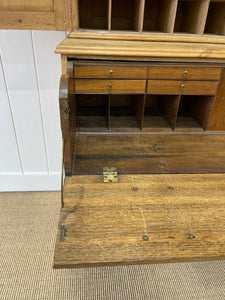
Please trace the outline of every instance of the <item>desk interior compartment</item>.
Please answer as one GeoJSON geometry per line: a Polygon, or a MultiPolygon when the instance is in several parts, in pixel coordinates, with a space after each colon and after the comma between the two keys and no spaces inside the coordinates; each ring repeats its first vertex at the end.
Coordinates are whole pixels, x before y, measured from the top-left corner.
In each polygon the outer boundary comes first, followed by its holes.
{"type": "Polygon", "coordinates": [[[225,37],[225,1],[211,1],[210,4],[207,19],[205,29],[205,33],[221,35],[224,35],[225,37]]]}
{"type": "Polygon", "coordinates": [[[81,0],[83,1],[79,1],[79,27],[82,29],[103,29],[107,30],[108,26],[108,0],[81,0]]]}
{"type": "Polygon", "coordinates": [[[174,130],[176,123],[177,114],[180,100],[180,96],[176,95],[147,95],[146,97],[144,117],[143,130],[146,131],[163,131],[174,130]]]}
{"type": "Polygon", "coordinates": [[[142,0],[112,0],[111,17],[111,24],[110,26],[112,30],[117,30],[138,31],[138,32],[142,31],[143,22],[144,8],[144,1],[142,0]]]}
{"type": "Polygon", "coordinates": [[[180,104],[178,113],[177,122],[177,129],[187,130],[206,129],[207,125],[213,106],[214,101],[214,97],[212,96],[181,96],[180,104]]]}
{"type": "Polygon", "coordinates": [[[144,22],[143,27],[143,31],[172,33],[174,25],[176,10],[176,5],[177,1],[175,0],[147,0],[145,1],[144,22]]]}
{"type": "Polygon", "coordinates": [[[203,33],[207,15],[209,2],[208,0],[178,0],[178,3],[175,23],[174,32],[180,33],[184,33],[201,34],[203,33]]]}
{"type": "Polygon", "coordinates": [[[145,96],[143,95],[109,95],[110,107],[110,116],[109,127],[110,131],[119,131],[123,132],[132,131],[138,131],[142,128],[144,108],[145,96]]]}
{"type": "Polygon", "coordinates": [[[109,105],[109,99],[108,95],[97,95],[85,94],[83,95],[78,95],[76,96],[76,100],[78,104],[78,130],[81,132],[104,132],[108,131],[109,113],[108,115],[109,105]]]}

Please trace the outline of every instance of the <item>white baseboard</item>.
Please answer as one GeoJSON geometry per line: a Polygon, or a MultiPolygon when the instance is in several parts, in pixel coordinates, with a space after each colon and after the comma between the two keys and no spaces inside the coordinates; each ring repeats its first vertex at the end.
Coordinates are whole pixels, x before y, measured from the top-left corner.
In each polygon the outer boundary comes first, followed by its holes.
{"type": "Polygon", "coordinates": [[[9,173],[3,174],[5,173],[0,173],[0,192],[4,192],[27,191],[59,191],[61,188],[61,176],[60,172],[56,172],[58,173],[49,173],[51,174],[43,173],[31,173],[22,175],[22,174],[9,173]]]}

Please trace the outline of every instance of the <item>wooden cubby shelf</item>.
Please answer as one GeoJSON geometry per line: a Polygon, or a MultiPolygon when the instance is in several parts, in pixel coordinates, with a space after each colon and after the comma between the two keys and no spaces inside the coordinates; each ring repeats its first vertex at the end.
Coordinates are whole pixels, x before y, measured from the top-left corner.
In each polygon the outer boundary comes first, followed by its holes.
{"type": "Polygon", "coordinates": [[[194,34],[201,35],[205,34],[218,35],[225,35],[225,1],[217,0],[142,0],[92,0],[85,0],[77,2],[79,14],[79,24],[78,29],[95,30],[118,31],[153,33],[182,34],[194,34]]]}
{"type": "Polygon", "coordinates": [[[79,1],[79,24],[80,28],[87,29],[103,29],[107,30],[108,28],[108,0],[81,0],[83,1],[79,1]]]}
{"type": "Polygon", "coordinates": [[[211,1],[209,8],[206,24],[204,32],[207,33],[221,35],[225,35],[225,1],[211,1]]]}
{"type": "Polygon", "coordinates": [[[75,96],[78,104],[78,131],[83,133],[88,132],[133,132],[143,130],[144,132],[167,131],[177,131],[176,124],[178,121],[178,127],[180,131],[183,126],[184,132],[192,126],[205,131],[215,98],[211,96],[194,96],[164,95],[114,95],[84,94],[75,96]]]}

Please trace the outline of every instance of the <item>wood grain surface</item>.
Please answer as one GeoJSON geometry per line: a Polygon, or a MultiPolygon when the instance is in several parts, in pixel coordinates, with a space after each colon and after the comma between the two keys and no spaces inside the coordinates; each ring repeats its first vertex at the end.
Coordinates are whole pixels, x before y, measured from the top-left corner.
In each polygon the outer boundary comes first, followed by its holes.
{"type": "Polygon", "coordinates": [[[163,80],[148,80],[148,88],[147,93],[152,94],[171,94],[180,95],[178,94],[185,95],[213,95],[217,92],[218,83],[213,81],[188,81],[182,80],[184,81],[167,80],[161,81],[163,80]]]}
{"type": "Polygon", "coordinates": [[[107,39],[91,38],[81,37],[79,38],[68,38],[58,45],[56,52],[57,53],[70,55],[78,57],[103,57],[107,55],[108,59],[119,57],[125,59],[127,56],[130,59],[141,60],[147,58],[150,60],[153,58],[157,58],[157,60],[173,58],[171,59],[181,59],[187,62],[189,58],[198,62],[201,61],[207,62],[216,59],[217,62],[225,62],[225,47],[224,40],[219,44],[202,43],[176,42],[158,42],[127,40],[107,39]]]}
{"type": "Polygon", "coordinates": [[[114,93],[121,94],[125,93],[126,94],[140,94],[138,93],[145,94],[146,82],[145,80],[98,80],[92,79],[94,80],[82,79],[76,79],[75,82],[75,92],[79,94],[84,93],[84,94],[93,93],[113,94],[114,93]]]}
{"type": "Polygon", "coordinates": [[[96,65],[96,62],[93,62],[93,65],[85,66],[75,66],[74,69],[74,77],[77,78],[125,78],[142,79],[146,79],[147,77],[147,73],[148,69],[147,67],[143,67],[131,66],[132,65],[120,67],[121,66],[116,66],[114,62],[105,66],[104,65],[102,66],[96,65]]]}
{"type": "Polygon", "coordinates": [[[225,138],[224,133],[214,135],[201,133],[191,134],[149,134],[99,134],[86,134],[78,135],[76,141],[76,157],[73,169],[73,173],[82,175],[91,174],[102,174],[102,168],[105,166],[116,166],[119,174],[134,174],[136,173],[143,174],[147,173],[152,174],[156,173],[160,174],[173,173],[221,173],[225,172],[225,138]]]}
{"type": "Polygon", "coordinates": [[[214,105],[210,119],[207,129],[208,130],[225,130],[225,119],[224,115],[225,109],[225,72],[223,69],[223,72],[220,86],[219,86],[215,100],[214,105]]]}
{"type": "Polygon", "coordinates": [[[185,261],[225,259],[225,213],[224,209],[225,197],[225,174],[185,175],[169,175],[119,175],[119,183],[102,183],[102,176],[74,176],[66,179],[64,193],[65,208],[61,210],[58,233],[54,258],[54,268],[96,266],[96,265],[157,263],[185,261]],[[66,236],[62,239],[61,228],[66,229],[66,236]],[[191,235],[195,238],[190,239],[191,235]]]}

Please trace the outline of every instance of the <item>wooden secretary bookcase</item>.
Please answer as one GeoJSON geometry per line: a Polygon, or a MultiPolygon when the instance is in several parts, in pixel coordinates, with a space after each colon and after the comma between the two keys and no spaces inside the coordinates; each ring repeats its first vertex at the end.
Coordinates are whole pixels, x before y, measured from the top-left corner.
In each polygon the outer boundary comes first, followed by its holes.
{"type": "Polygon", "coordinates": [[[225,1],[193,0],[100,0],[72,1],[73,32],[55,49],[62,57],[62,73],[59,98],[62,132],[64,141],[63,162],[66,176],[62,190],[62,205],[54,261],[54,268],[115,264],[148,263],[224,259],[225,253],[225,49],[225,1]]]}

